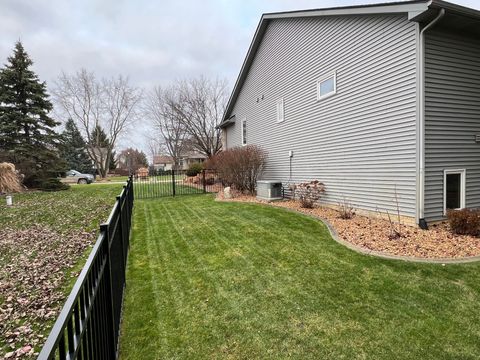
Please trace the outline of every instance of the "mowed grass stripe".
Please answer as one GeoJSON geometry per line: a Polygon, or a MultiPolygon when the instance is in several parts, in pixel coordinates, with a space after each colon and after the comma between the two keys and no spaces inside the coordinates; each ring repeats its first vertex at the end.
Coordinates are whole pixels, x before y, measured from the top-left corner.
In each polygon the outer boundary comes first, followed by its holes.
{"type": "Polygon", "coordinates": [[[145,222],[141,227],[136,226],[130,254],[126,304],[121,343],[121,354],[123,359],[280,359],[284,358],[381,359],[387,358],[418,359],[474,359],[480,352],[480,264],[442,266],[383,260],[358,254],[343,247],[331,239],[325,226],[316,220],[280,209],[249,204],[215,202],[211,196],[200,195],[137,202],[134,219],[145,222]],[[145,262],[150,262],[147,276],[138,270],[145,262]],[[138,320],[148,321],[145,312],[156,322],[149,327],[138,320]],[[153,284],[142,285],[142,278],[153,284]]]}

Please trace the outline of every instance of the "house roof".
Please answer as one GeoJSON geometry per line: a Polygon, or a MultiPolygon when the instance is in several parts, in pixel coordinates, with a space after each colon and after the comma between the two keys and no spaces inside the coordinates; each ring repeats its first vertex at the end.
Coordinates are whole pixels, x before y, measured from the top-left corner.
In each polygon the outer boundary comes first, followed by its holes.
{"type": "MultiPolygon", "coordinates": [[[[235,123],[231,113],[255,56],[270,21],[275,19],[331,16],[354,15],[389,14],[407,14],[410,21],[423,22],[430,20],[437,15],[438,9],[444,8],[449,15],[466,17],[476,20],[469,24],[462,24],[464,28],[468,26],[470,31],[479,31],[478,21],[480,18],[480,11],[458,5],[440,0],[414,0],[412,1],[407,1],[351,6],[281,12],[269,13],[263,14],[258,25],[253,39],[248,50],[225,111],[222,121],[218,127],[223,128],[231,125],[235,123]]],[[[456,20],[452,17],[453,21],[459,26],[461,21],[456,20]]]]}
{"type": "Polygon", "coordinates": [[[153,158],[153,164],[173,164],[173,158],[170,156],[158,155],[154,155],[153,158]]]}

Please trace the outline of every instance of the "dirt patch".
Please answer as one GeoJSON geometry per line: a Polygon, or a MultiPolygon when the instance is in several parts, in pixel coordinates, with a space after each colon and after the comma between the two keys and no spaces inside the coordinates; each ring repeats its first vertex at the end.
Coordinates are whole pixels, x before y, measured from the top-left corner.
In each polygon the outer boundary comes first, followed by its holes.
{"type": "Polygon", "coordinates": [[[480,256],[480,238],[469,236],[455,235],[450,232],[447,222],[430,226],[430,230],[422,230],[416,227],[404,225],[401,226],[401,238],[391,239],[390,223],[386,219],[354,215],[352,219],[341,219],[337,210],[325,207],[319,207],[312,209],[300,208],[299,202],[290,200],[274,202],[270,203],[258,200],[252,196],[238,196],[229,200],[224,200],[221,192],[216,199],[226,201],[250,202],[268,204],[272,206],[287,208],[306,214],[312,215],[327,220],[333,227],[341,239],[369,251],[375,251],[390,255],[415,257],[425,259],[440,259],[447,258],[458,259],[476,256],[480,256]]]}
{"type": "Polygon", "coordinates": [[[42,334],[47,332],[58,315],[65,298],[65,284],[69,283],[67,277],[76,277],[78,273],[72,273],[72,269],[89,245],[93,243],[95,237],[94,233],[76,231],[65,235],[38,225],[26,230],[6,229],[0,229],[0,297],[0,346],[0,358],[7,358],[30,357],[34,356],[46,339],[42,334]]]}

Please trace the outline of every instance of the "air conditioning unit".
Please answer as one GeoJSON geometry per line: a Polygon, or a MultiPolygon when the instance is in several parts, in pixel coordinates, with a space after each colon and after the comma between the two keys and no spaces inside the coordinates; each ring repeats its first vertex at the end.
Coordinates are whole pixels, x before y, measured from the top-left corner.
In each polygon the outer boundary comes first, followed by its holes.
{"type": "Polygon", "coordinates": [[[282,192],[282,183],[278,181],[263,180],[259,180],[257,183],[257,199],[271,201],[279,200],[283,199],[282,192]]]}

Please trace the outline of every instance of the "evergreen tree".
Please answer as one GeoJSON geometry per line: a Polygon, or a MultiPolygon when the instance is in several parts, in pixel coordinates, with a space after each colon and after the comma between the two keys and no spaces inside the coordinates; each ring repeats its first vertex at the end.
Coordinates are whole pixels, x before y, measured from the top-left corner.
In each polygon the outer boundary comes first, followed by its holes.
{"type": "Polygon", "coordinates": [[[109,169],[110,171],[114,171],[117,167],[118,166],[118,162],[117,158],[116,151],[112,151],[109,165],[109,169]]]}
{"type": "Polygon", "coordinates": [[[3,150],[3,156],[14,164],[25,175],[24,182],[27,186],[52,190],[66,187],[56,178],[65,171],[64,164],[58,156],[59,135],[53,129],[59,124],[49,116],[52,106],[47,93],[45,82],[40,82],[39,78],[30,68],[33,63],[20,42],[16,42],[13,56],[8,57],[8,62],[3,69],[0,69],[0,146],[3,150]]]}
{"type": "Polygon", "coordinates": [[[107,135],[103,129],[100,125],[96,125],[92,131],[90,135],[91,140],[89,145],[96,147],[105,148],[109,146],[110,144],[110,140],[109,140],[107,135]]]}
{"type": "Polygon", "coordinates": [[[90,151],[94,152],[93,157],[95,162],[98,173],[103,177],[107,176],[108,169],[109,171],[114,164],[116,168],[114,157],[113,159],[114,154],[112,152],[109,157],[108,150],[111,147],[110,140],[105,132],[101,126],[98,123],[93,129],[90,134],[90,138],[89,147],[90,151]],[[107,164],[108,161],[108,166],[102,166],[103,164],[107,164]],[[102,169],[104,169],[104,174],[102,169]]]}
{"type": "Polygon", "coordinates": [[[61,156],[66,162],[69,169],[73,169],[84,173],[88,173],[92,171],[93,165],[86,149],[86,143],[72,119],[69,119],[65,125],[65,129],[62,134],[61,156]]]}

